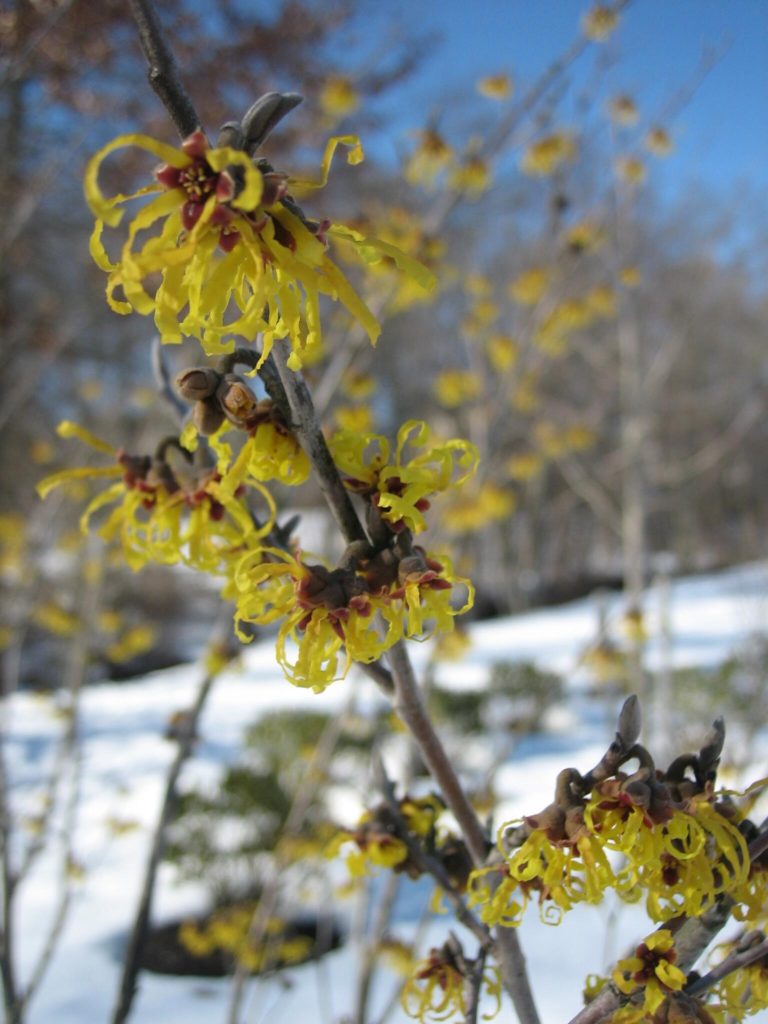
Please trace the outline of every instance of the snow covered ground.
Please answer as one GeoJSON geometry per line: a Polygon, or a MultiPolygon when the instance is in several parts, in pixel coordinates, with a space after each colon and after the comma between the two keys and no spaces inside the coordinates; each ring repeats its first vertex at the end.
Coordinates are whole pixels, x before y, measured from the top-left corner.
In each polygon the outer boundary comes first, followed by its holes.
{"type": "MultiPolygon", "coordinates": [[[[93,686],[83,695],[83,773],[74,847],[77,862],[84,868],[56,955],[28,1016],[31,1024],[107,1024],[113,1006],[120,968],[117,952],[132,919],[166,770],[176,747],[162,737],[170,713],[191,705],[201,674],[200,668],[191,664],[128,683],[93,686]],[[136,820],[141,828],[117,838],[110,833],[109,819],[136,820]]],[[[596,762],[612,737],[617,707],[579,719],[587,676],[579,658],[595,636],[598,602],[589,598],[568,605],[473,626],[471,648],[464,660],[446,667],[441,681],[464,687],[483,684],[489,664],[496,660],[530,660],[564,674],[570,687],[567,705],[551,716],[551,732],[522,742],[499,776],[507,813],[535,812],[550,800],[554,776],[567,762],[585,770],[596,762]]],[[[638,910],[621,908],[618,919],[605,908],[573,911],[557,930],[541,925],[534,909],[523,925],[522,936],[544,1024],[566,1021],[578,1010],[583,979],[602,968],[645,928],[638,910]]],[[[675,666],[717,665],[751,633],[768,633],[768,563],[675,582],[671,589],[672,658],[675,666]]],[[[268,642],[246,650],[241,671],[227,672],[216,684],[202,723],[202,741],[187,771],[198,777],[213,777],[219,766],[234,757],[244,727],[265,710],[279,708],[341,708],[350,688],[369,685],[353,676],[319,696],[293,688],[281,678],[268,642]]],[[[356,970],[356,952],[348,946],[317,962],[250,986],[245,1019],[251,1024],[276,1021],[337,1022],[352,1009],[352,983],[356,970]]],[[[5,712],[6,755],[14,785],[14,809],[31,818],[41,810],[35,803],[60,725],[48,705],[32,695],[16,695],[5,712]]],[[[230,982],[142,975],[132,1018],[140,1024],[225,1024],[231,989],[230,982]]],[[[25,979],[47,934],[59,883],[57,858],[45,853],[22,888],[16,921],[20,975],[25,979]]],[[[203,887],[174,885],[170,867],[161,871],[154,921],[204,908],[203,887]]],[[[657,639],[659,591],[648,594],[649,665],[656,666],[664,652],[657,639]]],[[[438,918],[428,925],[427,942],[441,943],[446,936],[446,920],[438,918]]],[[[407,897],[397,915],[405,932],[416,927],[407,897]]],[[[382,1005],[392,991],[392,979],[382,978],[373,1002],[382,1005]]],[[[427,651],[414,644],[415,662],[423,664],[427,651]]],[[[609,616],[619,614],[618,598],[609,598],[609,616]]],[[[768,774],[768,758],[753,768],[760,775],[768,774]]],[[[507,1007],[498,1020],[514,1019],[507,1007]]],[[[391,1020],[407,1020],[399,1009],[391,1020]]]]}

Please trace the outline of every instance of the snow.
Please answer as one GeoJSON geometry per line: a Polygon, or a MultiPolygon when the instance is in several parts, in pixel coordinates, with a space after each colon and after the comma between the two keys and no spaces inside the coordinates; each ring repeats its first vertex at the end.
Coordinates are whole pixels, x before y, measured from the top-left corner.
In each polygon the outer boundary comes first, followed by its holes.
{"type": "MultiPolygon", "coordinates": [[[[128,683],[90,686],[82,696],[83,747],[81,789],[74,836],[74,857],[85,868],[49,971],[29,1010],[29,1024],[100,1024],[109,1021],[120,974],[119,950],[132,921],[167,768],[177,748],[162,736],[170,714],[192,705],[201,676],[200,666],[185,665],[128,683]],[[109,831],[109,818],[139,826],[117,837],[109,831]]],[[[621,598],[604,596],[473,626],[471,649],[462,661],[445,667],[440,683],[464,687],[481,685],[493,660],[529,660],[565,675],[568,685],[567,703],[549,710],[549,732],[522,740],[497,776],[504,818],[538,810],[550,801],[554,777],[565,764],[587,769],[599,759],[612,735],[619,698],[602,714],[584,698],[589,676],[581,662],[583,651],[595,639],[599,607],[604,607],[609,623],[621,616],[621,598]]],[[[521,935],[544,1024],[568,1020],[579,1007],[581,987],[588,972],[598,972],[646,927],[639,909],[602,907],[574,910],[556,930],[540,924],[534,908],[523,924],[521,935]]],[[[676,581],[670,587],[671,655],[674,666],[716,666],[754,632],[765,632],[768,613],[768,564],[754,564],[716,574],[676,581]]],[[[202,722],[200,742],[184,776],[214,783],[221,765],[234,759],[243,729],[265,711],[280,708],[341,710],[354,686],[364,694],[369,683],[353,676],[318,696],[292,687],[281,678],[268,640],[244,651],[241,669],[227,671],[215,685],[202,722]]],[[[251,1024],[278,1020],[337,1021],[351,1012],[358,953],[348,944],[322,960],[249,985],[244,1020],[251,1024]]],[[[21,692],[5,707],[5,754],[13,784],[12,805],[21,817],[39,814],[42,782],[51,770],[61,723],[54,704],[21,692]]],[[[144,1024],[208,1024],[226,1021],[232,983],[222,980],[159,977],[144,972],[131,1019],[144,1024]]],[[[59,889],[59,844],[49,844],[20,891],[16,920],[19,973],[25,979],[47,934],[59,889]]],[[[173,869],[162,867],[154,911],[155,922],[205,909],[204,886],[175,884],[173,869]]],[[[647,594],[649,666],[657,667],[664,655],[658,636],[663,590],[654,586],[647,594]]],[[[405,938],[416,930],[414,883],[407,882],[395,916],[405,938]]],[[[443,943],[451,921],[434,916],[426,926],[425,945],[443,943]]],[[[394,977],[382,971],[374,985],[374,1005],[382,1007],[393,991],[394,977]]],[[[340,817],[354,813],[358,798],[340,789],[336,809],[340,817]]],[[[427,658],[426,645],[413,645],[417,667],[427,658]]],[[[407,1020],[398,1007],[393,1022],[407,1020]]],[[[507,1007],[498,1020],[514,1019],[507,1007]]]]}

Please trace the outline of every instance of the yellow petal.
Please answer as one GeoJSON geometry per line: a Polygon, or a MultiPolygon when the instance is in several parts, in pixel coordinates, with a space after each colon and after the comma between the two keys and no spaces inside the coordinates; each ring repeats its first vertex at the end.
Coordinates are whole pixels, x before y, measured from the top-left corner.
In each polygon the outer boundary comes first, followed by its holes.
{"type": "Polygon", "coordinates": [[[122,218],[124,212],[114,208],[130,198],[151,191],[156,191],[163,188],[158,182],[130,196],[119,194],[108,198],[103,195],[98,184],[98,175],[101,164],[108,155],[119,149],[134,146],[151,153],[166,163],[178,168],[187,167],[191,162],[191,158],[181,150],[136,132],[119,136],[103,147],[89,160],[85,171],[84,186],[85,197],[94,215],[103,220],[111,226],[117,225],[122,218]]]}
{"type": "Polygon", "coordinates": [[[65,420],[60,422],[57,428],[57,432],[60,437],[68,439],[75,437],[92,447],[98,451],[114,456],[117,450],[112,446],[98,438],[93,434],[72,421],[65,420]]]}

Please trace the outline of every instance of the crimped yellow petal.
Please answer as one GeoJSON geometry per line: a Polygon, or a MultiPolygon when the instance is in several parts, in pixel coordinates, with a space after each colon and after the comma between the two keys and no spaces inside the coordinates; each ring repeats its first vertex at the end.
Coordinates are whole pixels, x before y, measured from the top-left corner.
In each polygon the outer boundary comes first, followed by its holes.
{"type": "Polygon", "coordinates": [[[116,226],[122,218],[124,212],[115,208],[135,196],[162,189],[159,183],[148,186],[136,193],[129,195],[118,194],[111,197],[105,197],[98,186],[98,175],[101,164],[108,155],[119,149],[134,146],[151,153],[166,163],[178,168],[187,167],[191,162],[191,158],[181,150],[139,133],[132,133],[119,136],[96,152],[87,164],[84,179],[84,191],[86,200],[94,215],[112,226],[116,226]]]}
{"type": "Polygon", "coordinates": [[[229,166],[238,166],[244,168],[245,178],[244,189],[230,202],[233,207],[250,211],[254,210],[258,205],[261,199],[263,191],[263,178],[261,173],[255,166],[252,159],[245,152],[227,147],[219,147],[206,152],[205,158],[211,168],[219,173],[229,166]]]}
{"type": "Polygon", "coordinates": [[[319,181],[312,181],[290,178],[291,186],[301,189],[315,189],[324,187],[327,183],[330,168],[336,149],[341,145],[348,147],[347,162],[351,165],[359,164],[364,158],[364,152],[359,137],[352,135],[330,137],[326,145],[321,165],[321,176],[319,181]]]}
{"type": "Polygon", "coordinates": [[[100,468],[80,467],[63,470],[46,477],[36,485],[36,490],[39,496],[44,499],[54,489],[62,484],[75,480],[108,477],[122,475],[123,469],[116,465],[108,467],[100,468]]]}

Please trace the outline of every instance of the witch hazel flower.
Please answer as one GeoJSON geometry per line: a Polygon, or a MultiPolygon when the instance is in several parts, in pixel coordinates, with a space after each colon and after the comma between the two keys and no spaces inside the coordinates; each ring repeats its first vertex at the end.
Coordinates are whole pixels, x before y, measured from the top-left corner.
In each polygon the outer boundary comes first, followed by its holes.
{"type": "MultiPolygon", "coordinates": [[[[347,134],[328,140],[318,182],[300,181],[253,156],[254,145],[235,124],[222,129],[220,145],[212,146],[201,129],[190,134],[178,148],[138,133],[123,134],[100,149],[87,164],[84,193],[96,219],[90,247],[94,260],[107,274],[107,301],[115,312],[152,315],[163,342],[178,343],[187,335],[198,338],[207,354],[229,352],[234,346],[231,336],[262,340],[261,362],[267,357],[275,340],[287,338],[291,345],[290,366],[299,369],[306,354],[321,344],[320,296],[341,302],[374,344],[381,330],[377,320],[328,253],[329,237],[350,241],[365,263],[389,256],[404,272],[417,278],[426,289],[434,282],[431,272],[393,246],[327,220],[310,220],[293,199],[291,190],[323,187],[337,147],[346,146],[348,163],[356,164],[364,160],[359,138],[347,134]],[[106,157],[123,148],[137,148],[161,160],[150,183],[129,194],[104,195],[98,178],[106,157]],[[132,218],[116,260],[109,256],[103,237],[106,228],[118,228],[129,205],[149,197],[132,218]]],[[[300,99],[275,93],[262,97],[243,120],[257,118],[260,106],[276,120],[300,99]]]]}

